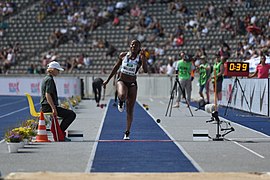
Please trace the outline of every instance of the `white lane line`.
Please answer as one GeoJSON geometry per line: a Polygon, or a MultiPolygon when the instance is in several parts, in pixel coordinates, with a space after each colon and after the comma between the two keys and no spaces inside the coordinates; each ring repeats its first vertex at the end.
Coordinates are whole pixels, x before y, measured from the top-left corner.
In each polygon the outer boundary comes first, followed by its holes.
{"type": "Polygon", "coordinates": [[[164,105],[165,103],[163,101],[159,101],[161,102],[159,103],[164,105]]]}
{"type": "Polygon", "coordinates": [[[8,116],[22,111],[28,109],[29,109],[29,107],[25,107],[25,108],[20,109],[12,112],[10,113],[5,114],[1,116],[0,115],[0,119],[8,116]]]}
{"type": "MultiPolygon", "coordinates": [[[[163,126],[159,124],[157,124],[166,134],[175,144],[186,157],[186,158],[190,160],[190,161],[199,172],[204,172],[203,168],[191,157],[188,153],[173,137],[164,127],[163,129],[163,126]]],[[[155,120],[154,116],[152,114],[147,111],[147,112],[149,115],[150,117],[151,115],[152,120],[155,120]]]]}
{"type": "Polygon", "coordinates": [[[235,144],[245,149],[255,155],[263,159],[265,158],[265,157],[254,151],[238,143],[234,141],[233,141],[235,144]]]}
{"type": "MultiPolygon", "coordinates": [[[[108,109],[109,105],[108,107],[107,105],[106,110],[103,115],[102,121],[101,121],[99,129],[96,136],[94,144],[92,149],[91,154],[88,161],[87,166],[85,170],[85,173],[90,173],[91,171],[91,170],[93,163],[97,147],[99,140],[98,142],[101,132],[105,119],[106,114],[107,114],[108,109]]],[[[107,103],[108,105],[110,101],[108,101],[107,103]]]]}
{"type": "Polygon", "coordinates": [[[15,104],[20,102],[24,102],[26,100],[21,100],[13,102],[12,102],[0,105],[0,107],[5,107],[6,106],[15,104]]]}

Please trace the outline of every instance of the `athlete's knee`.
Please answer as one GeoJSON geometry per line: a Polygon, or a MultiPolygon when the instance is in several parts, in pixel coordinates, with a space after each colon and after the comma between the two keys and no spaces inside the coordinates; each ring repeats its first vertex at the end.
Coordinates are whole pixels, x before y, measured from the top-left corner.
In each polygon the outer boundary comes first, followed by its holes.
{"type": "Polygon", "coordinates": [[[118,97],[121,101],[125,101],[125,95],[123,94],[118,93],[118,97]]]}

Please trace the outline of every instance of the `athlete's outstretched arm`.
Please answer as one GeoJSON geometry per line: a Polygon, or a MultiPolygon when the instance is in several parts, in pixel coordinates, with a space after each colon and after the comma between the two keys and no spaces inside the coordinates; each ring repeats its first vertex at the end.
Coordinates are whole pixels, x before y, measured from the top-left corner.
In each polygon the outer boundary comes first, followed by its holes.
{"type": "Polygon", "coordinates": [[[103,87],[106,88],[107,83],[109,82],[112,77],[116,74],[122,63],[122,61],[123,57],[127,54],[123,52],[121,53],[120,54],[118,58],[118,61],[116,63],[113,67],[112,71],[111,72],[107,79],[107,81],[106,79],[103,83],[103,87]]]}

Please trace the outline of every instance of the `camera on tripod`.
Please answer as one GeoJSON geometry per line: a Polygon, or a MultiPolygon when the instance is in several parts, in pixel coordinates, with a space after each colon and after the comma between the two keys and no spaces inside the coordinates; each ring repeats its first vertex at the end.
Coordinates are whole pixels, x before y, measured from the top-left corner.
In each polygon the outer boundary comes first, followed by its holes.
{"type": "Polygon", "coordinates": [[[207,104],[205,107],[205,111],[211,114],[212,115],[210,120],[206,121],[206,123],[213,122],[215,122],[217,125],[217,133],[215,138],[212,139],[215,141],[220,141],[224,140],[223,137],[228,134],[236,130],[231,126],[230,122],[224,120],[220,120],[219,117],[217,109],[215,105],[216,104],[207,104]],[[225,124],[225,128],[220,127],[222,126],[220,125],[225,124]],[[220,131],[225,132],[222,134],[220,134],[220,131]]]}

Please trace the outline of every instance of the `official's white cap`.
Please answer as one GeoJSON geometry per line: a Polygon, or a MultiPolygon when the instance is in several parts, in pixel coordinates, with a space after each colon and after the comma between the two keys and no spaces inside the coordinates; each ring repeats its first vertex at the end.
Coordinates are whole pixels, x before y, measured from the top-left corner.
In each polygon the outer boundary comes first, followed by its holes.
{"type": "Polygon", "coordinates": [[[48,68],[52,68],[57,69],[61,71],[64,71],[63,67],[62,69],[59,63],[55,61],[53,61],[48,64],[48,68]]]}

